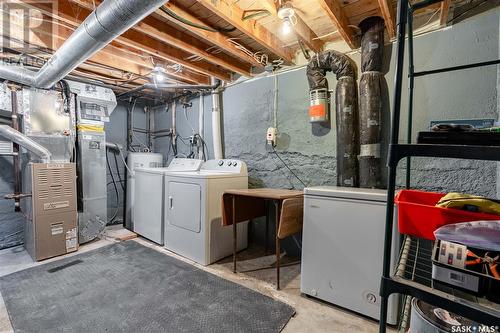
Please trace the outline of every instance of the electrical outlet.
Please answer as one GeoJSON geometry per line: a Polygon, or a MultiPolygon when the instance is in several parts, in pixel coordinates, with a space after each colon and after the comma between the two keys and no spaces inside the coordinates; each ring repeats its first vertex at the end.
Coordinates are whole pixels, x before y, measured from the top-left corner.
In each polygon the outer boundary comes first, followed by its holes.
{"type": "Polygon", "coordinates": [[[278,133],[277,128],[273,127],[269,127],[267,130],[266,141],[267,139],[267,144],[271,145],[274,147],[276,146],[276,142],[277,134],[278,133]]]}

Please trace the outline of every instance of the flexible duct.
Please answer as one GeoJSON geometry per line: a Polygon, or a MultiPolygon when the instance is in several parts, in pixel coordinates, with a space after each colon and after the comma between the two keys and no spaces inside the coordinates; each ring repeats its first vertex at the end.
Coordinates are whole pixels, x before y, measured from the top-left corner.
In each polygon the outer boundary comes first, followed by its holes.
{"type": "Polygon", "coordinates": [[[41,162],[46,163],[50,162],[51,158],[51,152],[44,147],[31,139],[20,132],[7,125],[0,125],[0,136],[1,136],[23,147],[34,154],[41,158],[41,162]]]}
{"type": "Polygon", "coordinates": [[[335,51],[325,51],[313,56],[307,67],[306,75],[307,74],[311,95],[315,91],[328,89],[328,82],[326,78],[326,74],[329,70],[336,74],[337,83],[336,90],[336,113],[337,145],[337,183],[339,186],[358,187],[358,140],[359,142],[358,129],[357,96],[356,86],[355,69],[350,58],[343,54],[335,51]]]}
{"type": "Polygon", "coordinates": [[[371,17],[362,21],[360,24],[362,34],[361,43],[361,76],[359,84],[360,144],[359,166],[360,172],[360,187],[369,188],[377,188],[381,187],[381,146],[380,142],[381,140],[382,84],[384,78],[381,72],[382,68],[384,37],[384,20],[379,17],[371,17]]]}
{"type": "Polygon", "coordinates": [[[94,10],[55,53],[43,67],[37,72],[18,67],[0,65],[0,77],[15,82],[40,88],[50,88],[56,83],[114,39],[164,4],[167,0],[105,0],[94,10]]]}
{"type": "Polygon", "coordinates": [[[213,90],[212,95],[212,135],[213,139],[214,159],[223,159],[222,139],[221,122],[220,94],[220,88],[219,90],[220,81],[217,79],[213,79],[213,85],[218,87],[213,90]]]}

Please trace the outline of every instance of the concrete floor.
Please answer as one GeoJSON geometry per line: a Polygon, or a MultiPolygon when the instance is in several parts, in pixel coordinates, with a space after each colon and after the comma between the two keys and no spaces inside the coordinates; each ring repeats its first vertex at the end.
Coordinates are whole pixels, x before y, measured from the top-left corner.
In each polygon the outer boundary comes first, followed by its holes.
{"type": "MultiPolygon", "coordinates": [[[[288,333],[295,332],[378,332],[378,324],[374,321],[320,301],[303,296],[300,292],[300,265],[290,265],[281,269],[281,290],[277,291],[275,287],[275,269],[254,270],[258,268],[272,265],[275,260],[273,255],[263,256],[263,249],[251,248],[239,254],[238,268],[239,274],[232,273],[232,260],[228,258],[207,267],[196,264],[142,238],[137,238],[133,240],[163,253],[192,264],[204,270],[231,281],[235,282],[286,303],[295,308],[296,314],[289,322],[282,332],[288,333]]],[[[60,259],[61,257],[51,259],[38,263],[33,262],[31,258],[21,246],[8,249],[0,250],[0,276],[51,261],[60,259]]],[[[88,251],[116,242],[115,235],[124,231],[114,227],[107,230],[102,239],[80,247],[79,251],[68,256],[88,251]]],[[[10,321],[2,298],[0,296],[0,332],[12,332],[10,321]]],[[[282,258],[285,263],[293,259],[282,258]]]]}

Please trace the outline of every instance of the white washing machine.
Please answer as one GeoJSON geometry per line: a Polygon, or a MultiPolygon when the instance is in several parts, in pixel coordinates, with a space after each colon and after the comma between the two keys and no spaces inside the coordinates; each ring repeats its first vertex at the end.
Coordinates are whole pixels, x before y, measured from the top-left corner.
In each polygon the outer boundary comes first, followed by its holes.
{"type": "MultiPolygon", "coordinates": [[[[352,188],[328,186],[304,188],[304,212],[301,275],[301,292],[376,319],[380,317],[380,303],[379,290],[382,271],[386,202],[387,194],[386,190],[352,188]]],[[[389,297],[388,324],[397,324],[399,299],[395,294],[389,297]]],[[[392,255],[392,268],[397,259],[398,251],[394,249],[392,255]]],[[[395,230],[393,244],[398,244],[399,234],[395,230]]]]}
{"type": "MultiPolygon", "coordinates": [[[[221,216],[222,212],[222,194],[227,189],[248,189],[248,177],[246,164],[238,160],[209,160],[202,165],[200,170],[196,172],[178,172],[165,178],[165,248],[203,265],[208,265],[232,254],[232,226],[222,226],[221,216]]],[[[246,249],[247,245],[247,234],[248,222],[237,224],[238,250],[246,249]]]]}
{"type": "Polygon", "coordinates": [[[134,219],[133,231],[138,234],[160,245],[164,245],[164,178],[173,173],[199,170],[203,161],[198,159],[174,158],[167,168],[135,168],[135,184],[134,193],[135,203],[133,213],[133,221],[134,219]]]}
{"type": "Polygon", "coordinates": [[[163,166],[163,155],[158,153],[142,152],[127,152],[127,166],[133,173],[127,172],[126,199],[126,203],[125,226],[130,230],[134,229],[133,213],[135,202],[135,169],[138,168],[149,167],[154,168],[163,166]]]}

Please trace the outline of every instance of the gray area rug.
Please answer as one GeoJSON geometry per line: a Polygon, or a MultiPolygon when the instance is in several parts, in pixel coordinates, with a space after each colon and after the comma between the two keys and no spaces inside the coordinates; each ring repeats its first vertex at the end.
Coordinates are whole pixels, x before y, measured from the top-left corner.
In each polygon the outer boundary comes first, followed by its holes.
{"type": "Polygon", "coordinates": [[[129,241],[111,245],[92,251],[14,273],[0,278],[0,288],[15,332],[279,332],[295,312],[293,308],[283,303],[232,282],[223,279],[133,241],[129,241]]]}

